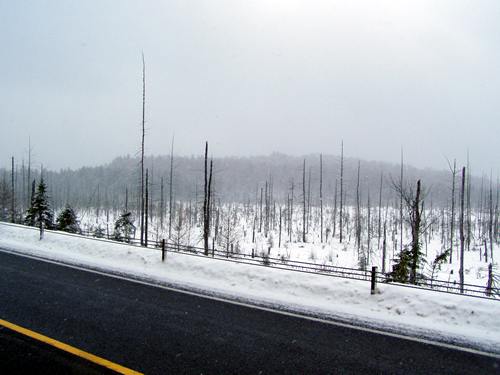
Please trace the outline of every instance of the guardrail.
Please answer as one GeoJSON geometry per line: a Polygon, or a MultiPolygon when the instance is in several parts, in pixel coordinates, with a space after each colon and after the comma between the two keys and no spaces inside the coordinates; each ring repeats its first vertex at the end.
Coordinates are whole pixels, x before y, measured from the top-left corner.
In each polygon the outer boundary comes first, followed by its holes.
{"type": "MultiPolygon", "coordinates": [[[[349,279],[367,281],[371,282],[373,292],[377,283],[385,283],[398,286],[410,288],[427,290],[451,294],[455,294],[500,301],[500,289],[493,287],[489,297],[486,293],[486,286],[471,284],[464,284],[464,290],[461,294],[460,286],[458,282],[427,278],[425,279],[419,279],[416,284],[407,284],[394,282],[385,274],[376,270],[364,270],[346,267],[330,265],[323,263],[314,263],[282,258],[271,257],[269,253],[262,253],[258,254],[254,251],[250,254],[234,252],[230,249],[222,250],[211,247],[208,252],[208,256],[214,258],[252,265],[268,266],[273,268],[314,274],[318,274],[349,279]]],[[[158,241],[148,240],[148,247],[163,249],[162,259],[168,251],[192,255],[205,256],[205,248],[188,245],[179,244],[165,240],[158,241]]],[[[135,238],[131,238],[128,243],[136,246],[140,246],[140,240],[135,238]]],[[[84,235],[92,236],[91,232],[84,235]]]]}
{"type": "MultiPolygon", "coordinates": [[[[208,256],[215,259],[251,265],[264,266],[278,269],[350,279],[371,282],[371,293],[375,293],[376,283],[386,283],[397,286],[445,293],[462,295],[479,298],[500,301],[500,289],[495,287],[490,290],[490,296],[486,292],[486,286],[471,284],[464,284],[464,289],[462,294],[459,283],[436,279],[419,279],[417,284],[406,284],[393,282],[386,274],[377,271],[375,266],[370,270],[365,270],[331,265],[324,263],[313,263],[283,258],[270,257],[270,251],[258,254],[254,251],[250,254],[235,252],[230,249],[222,250],[213,247],[208,250],[208,256]]],[[[159,250],[163,261],[168,257],[168,252],[172,252],[201,257],[206,257],[205,248],[180,244],[161,239],[160,241],[148,240],[148,248],[159,250]]],[[[83,231],[78,234],[96,239],[103,239],[119,243],[142,247],[139,239],[131,238],[126,241],[117,241],[111,236],[104,234],[98,238],[92,232],[83,231]]],[[[56,231],[62,235],[68,233],[56,231]]]]}

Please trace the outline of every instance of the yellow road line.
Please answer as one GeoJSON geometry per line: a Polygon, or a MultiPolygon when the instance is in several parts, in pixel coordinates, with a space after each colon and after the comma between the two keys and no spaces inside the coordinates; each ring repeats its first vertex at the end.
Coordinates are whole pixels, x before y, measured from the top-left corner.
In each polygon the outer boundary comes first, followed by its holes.
{"type": "Polygon", "coordinates": [[[4,320],[0,319],[0,325],[16,332],[64,351],[67,352],[91,362],[110,369],[118,373],[128,375],[143,375],[142,373],[132,370],[112,362],[89,353],[56,340],[30,330],[4,320]]]}

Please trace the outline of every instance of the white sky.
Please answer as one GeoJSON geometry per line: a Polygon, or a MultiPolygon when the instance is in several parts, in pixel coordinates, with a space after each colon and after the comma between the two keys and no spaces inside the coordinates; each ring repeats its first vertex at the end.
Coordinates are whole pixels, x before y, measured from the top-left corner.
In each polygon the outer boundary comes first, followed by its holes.
{"type": "Polygon", "coordinates": [[[474,168],[498,173],[500,129],[500,2],[478,0],[308,1],[294,0],[216,1],[0,1],[0,41],[2,48],[0,63],[0,167],[9,165],[10,156],[27,159],[28,136],[34,145],[35,161],[52,168],[102,164],[120,155],[138,152],[141,115],[141,50],[146,56],[148,153],[168,154],[171,135],[175,133],[178,154],[202,154],[204,141],[209,140],[214,156],[266,154],[276,151],[293,154],[316,152],[339,154],[340,140],[344,139],[346,156],[398,162],[401,145],[408,162],[420,167],[447,168],[445,157],[464,163],[468,148],[474,168]]]}

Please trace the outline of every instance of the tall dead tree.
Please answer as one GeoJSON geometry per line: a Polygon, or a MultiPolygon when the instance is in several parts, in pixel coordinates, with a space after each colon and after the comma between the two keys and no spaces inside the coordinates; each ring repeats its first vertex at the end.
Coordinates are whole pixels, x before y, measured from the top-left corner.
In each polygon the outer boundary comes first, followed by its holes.
{"type": "Polygon", "coordinates": [[[451,204],[451,210],[450,233],[450,238],[449,236],[450,244],[450,256],[449,263],[452,263],[453,253],[454,235],[455,213],[455,188],[456,172],[457,174],[456,167],[456,161],[454,158],[453,167],[450,166],[452,165],[448,162],[450,170],[452,174],[452,181],[451,204]]]}
{"type": "Polygon", "coordinates": [[[467,210],[466,208],[467,215],[466,213],[467,233],[467,250],[470,251],[471,238],[472,230],[472,221],[471,198],[471,174],[469,158],[469,152],[467,149],[467,191],[466,202],[467,210]]]}
{"type": "Polygon", "coordinates": [[[203,208],[204,226],[203,231],[204,245],[205,255],[209,256],[209,247],[210,225],[211,199],[212,172],[213,168],[213,160],[210,161],[210,169],[208,172],[208,142],[206,142],[205,152],[204,167],[204,203],[203,208]]]}
{"type": "Polygon", "coordinates": [[[418,179],[415,194],[411,188],[406,189],[397,183],[393,183],[394,187],[403,199],[408,212],[408,221],[411,228],[411,245],[410,249],[404,248],[400,252],[398,263],[394,266],[390,276],[396,281],[405,283],[409,281],[412,285],[417,283],[417,272],[420,266],[422,254],[421,250],[420,237],[423,227],[422,223],[423,215],[423,195],[420,181],[418,179]]]}
{"type": "Polygon", "coordinates": [[[15,218],[16,214],[15,209],[15,176],[14,157],[11,158],[12,163],[11,176],[11,222],[15,224],[15,218]]]}
{"type": "Polygon", "coordinates": [[[282,230],[282,208],[280,204],[279,211],[279,239],[278,248],[282,247],[281,246],[282,230]]]}
{"type": "Polygon", "coordinates": [[[320,184],[319,188],[320,208],[320,242],[323,243],[323,163],[322,154],[320,154],[320,184]]]}
{"type": "Polygon", "coordinates": [[[308,176],[307,201],[307,207],[306,226],[306,234],[309,234],[310,223],[311,219],[311,167],[309,167],[308,170],[308,176]]]}
{"type": "Polygon", "coordinates": [[[460,199],[461,203],[460,210],[460,265],[459,271],[460,285],[460,292],[464,294],[464,246],[465,242],[464,231],[464,204],[465,182],[465,174],[466,170],[464,166],[462,169],[462,177],[461,186],[460,199]]]}
{"type": "Polygon", "coordinates": [[[289,202],[289,207],[288,214],[289,212],[288,226],[288,230],[289,242],[292,242],[293,221],[294,199],[294,182],[292,178],[291,185],[291,194],[289,202]]]}
{"type": "Polygon", "coordinates": [[[368,188],[367,205],[367,264],[369,264],[371,257],[371,211],[370,192],[368,188]]]}
{"type": "Polygon", "coordinates": [[[400,184],[401,188],[400,197],[400,226],[400,251],[404,250],[403,249],[403,165],[404,167],[403,160],[403,149],[401,146],[401,155],[400,184]]]}
{"type": "Polygon", "coordinates": [[[489,197],[489,215],[488,232],[490,244],[491,261],[493,264],[493,229],[494,217],[493,200],[492,179],[492,174],[490,170],[490,176],[489,197]]]}
{"type": "Polygon", "coordinates": [[[421,198],[421,181],[418,179],[415,197],[413,201],[413,208],[410,213],[411,226],[412,232],[412,241],[411,258],[410,279],[410,283],[416,284],[418,264],[420,257],[420,240],[419,242],[421,227],[422,215],[422,211],[421,206],[423,206],[423,201],[421,198]]]}
{"type": "Polygon", "coordinates": [[[32,150],[30,138],[29,136],[28,156],[28,165],[27,176],[28,192],[28,196],[27,200],[26,205],[28,208],[31,204],[31,203],[33,196],[33,195],[29,192],[33,190],[30,190],[31,180],[31,154],[32,150]]]}
{"type": "Polygon", "coordinates": [[[337,179],[335,179],[334,198],[333,217],[333,218],[332,240],[334,236],[335,238],[336,230],[337,210],[337,188],[338,182],[337,184],[337,179]]]}
{"type": "Polygon", "coordinates": [[[381,218],[382,198],[382,194],[383,176],[383,172],[381,172],[380,179],[379,193],[378,212],[378,239],[377,248],[380,249],[381,233],[381,218]]]}
{"type": "Polygon", "coordinates": [[[260,190],[260,194],[259,213],[259,231],[257,232],[261,233],[262,232],[263,216],[263,189],[261,186],[260,190]]]}
{"type": "Polygon", "coordinates": [[[356,191],[356,228],[355,232],[356,236],[356,240],[358,256],[358,259],[360,259],[361,241],[361,220],[360,197],[360,161],[358,160],[357,178],[356,191]]]}
{"type": "Polygon", "coordinates": [[[171,237],[172,225],[172,216],[173,194],[173,163],[174,155],[173,157],[174,145],[174,135],[172,138],[171,144],[170,161],[169,182],[169,238],[171,237]]]}
{"type": "Polygon", "coordinates": [[[145,64],[144,53],[142,53],[142,89],[142,120],[141,153],[141,180],[140,215],[141,237],[140,239],[141,245],[144,245],[144,217],[145,213],[144,186],[144,157],[145,135],[145,64]]]}
{"type": "Polygon", "coordinates": [[[144,246],[148,247],[148,220],[149,200],[149,188],[148,173],[148,169],[146,169],[145,188],[145,205],[144,220],[145,224],[144,233],[144,246]]]}
{"type": "Polygon", "coordinates": [[[343,235],[343,139],[341,142],[341,153],[340,174],[340,204],[339,223],[339,242],[342,243],[343,235]]]}
{"type": "Polygon", "coordinates": [[[304,158],[303,163],[302,183],[303,203],[303,223],[302,238],[302,242],[306,243],[306,176],[305,178],[306,173],[305,171],[306,165],[306,161],[304,158]]]}
{"type": "Polygon", "coordinates": [[[164,179],[165,178],[161,177],[160,184],[160,204],[159,211],[160,227],[163,231],[164,219],[164,211],[165,213],[164,204],[164,179]]]}

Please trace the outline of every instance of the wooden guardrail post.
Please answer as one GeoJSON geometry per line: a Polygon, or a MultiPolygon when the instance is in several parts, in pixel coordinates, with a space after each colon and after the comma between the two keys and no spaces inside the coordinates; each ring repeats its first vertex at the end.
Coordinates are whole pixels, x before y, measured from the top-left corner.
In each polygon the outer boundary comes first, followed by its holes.
{"type": "Polygon", "coordinates": [[[165,253],[166,249],[165,244],[165,239],[162,239],[161,245],[162,247],[162,262],[164,262],[165,258],[165,253]]]}
{"type": "Polygon", "coordinates": [[[376,293],[376,276],[377,268],[376,266],[372,266],[371,275],[371,293],[372,295],[376,293]]]}

